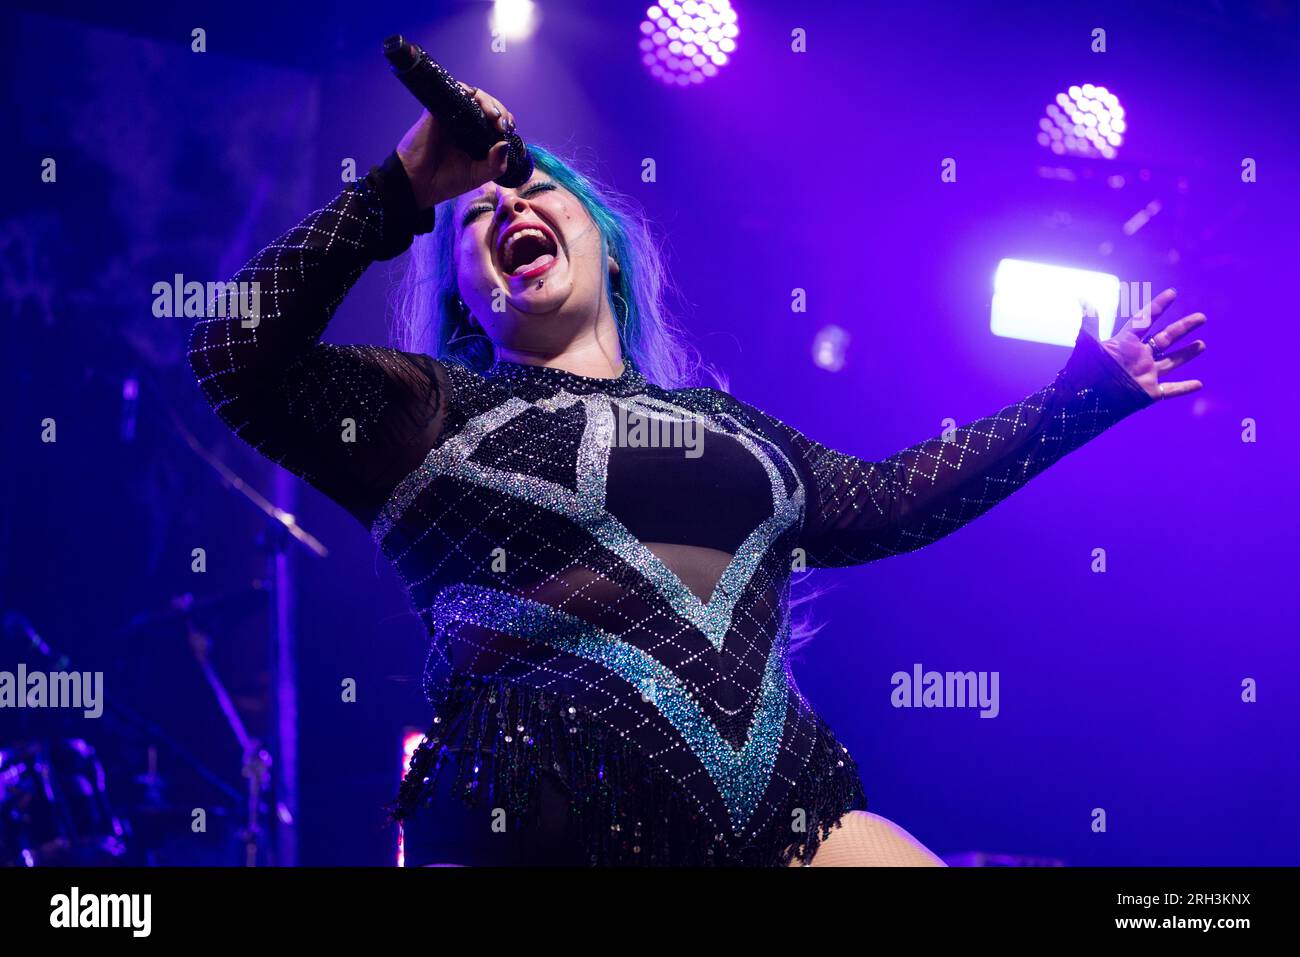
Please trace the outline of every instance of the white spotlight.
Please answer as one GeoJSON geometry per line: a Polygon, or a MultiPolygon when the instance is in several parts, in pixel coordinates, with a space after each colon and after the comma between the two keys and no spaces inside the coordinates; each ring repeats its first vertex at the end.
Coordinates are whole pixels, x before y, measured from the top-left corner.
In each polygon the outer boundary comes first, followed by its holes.
{"type": "Polygon", "coordinates": [[[1082,318],[1081,300],[1089,303],[1098,311],[1100,339],[1110,338],[1119,311],[1120,283],[1116,275],[1009,258],[1001,260],[995,273],[990,328],[994,335],[1068,346],[1073,344],[1082,318]]]}
{"type": "Polygon", "coordinates": [[[494,0],[490,21],[492,30],[507,40],[520,41],[528,39],[536,29],[538,17],[535,3],[530,0],[494,0]]]}

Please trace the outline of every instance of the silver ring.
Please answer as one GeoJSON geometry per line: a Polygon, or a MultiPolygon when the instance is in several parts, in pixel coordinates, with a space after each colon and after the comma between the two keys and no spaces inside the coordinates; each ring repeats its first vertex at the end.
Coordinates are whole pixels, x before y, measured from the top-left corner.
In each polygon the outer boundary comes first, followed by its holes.
{"type": "Polygon", "coordinates": [[[1163,383],[1158,383],[1158,387],[1161,401],[1167,397],[1165,393],[1165,388],[1163,383]]]}
{"type": "Polygon", "coordinates": [[[1143,340],[1144,344],[1148,345],[1152,352],[1153,359],[1157,359],[1161,358],[1161,351],[1154,341],[1154,335],[1150,338],[1143,340]]]}

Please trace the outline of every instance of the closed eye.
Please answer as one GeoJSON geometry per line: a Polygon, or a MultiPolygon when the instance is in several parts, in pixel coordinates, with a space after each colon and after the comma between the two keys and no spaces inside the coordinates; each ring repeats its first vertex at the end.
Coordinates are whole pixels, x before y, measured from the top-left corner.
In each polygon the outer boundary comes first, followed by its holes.
{"type": "MultiPolygon", "coordinates": [[[[482,203],[470,207],[466,210],[461,223],[462,227],[467,225],[483,212],[490,212],[495,208],[491,205],[482,203]]],[[[547,181],[539,181],[526,188],[519,195],[527,197],[541,192],[553,190],[557,188],[555,183],[547,181]]]]}

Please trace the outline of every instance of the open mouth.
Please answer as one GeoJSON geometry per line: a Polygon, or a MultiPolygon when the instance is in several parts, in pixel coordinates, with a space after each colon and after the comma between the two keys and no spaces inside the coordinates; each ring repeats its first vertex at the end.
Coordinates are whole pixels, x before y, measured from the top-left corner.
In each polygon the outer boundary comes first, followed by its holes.
{"type": "Polygon", "coordinates": [[[503,233],[498,242],[497,251],[498,260],[504,273],[509,276],[523,277],[543,270],[555,261],[558,254],[558,244],[552,231],[539,221],[516,223],[503,233]]]}

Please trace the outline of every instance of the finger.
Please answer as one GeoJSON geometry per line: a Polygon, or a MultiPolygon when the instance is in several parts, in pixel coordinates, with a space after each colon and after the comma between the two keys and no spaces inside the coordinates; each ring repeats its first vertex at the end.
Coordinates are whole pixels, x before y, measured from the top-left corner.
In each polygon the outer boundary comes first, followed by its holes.
{"type": "Polygon", "coordinates": [[[1202,388],[1203,384],[1200,380],[1183,380],[1170,383],[1161,383],[1163,396],[1165,400],[1198,391],[1202,388]]]}
{"type": "Polygon", "coordinates": [[[467,169],[467,176],[470,185],[464,191],[480,186],[489,181],[494,180],[502,175],[506,165],[499,147],[505,145],[503,141],[490,148],[488,152],[483,159],[470,161],[467,169]]]}
{"type": "Polygon", "coordinates": [[[478,90],[461,81],[457,81],[459,86],[470,96],[489,118],[493,120],[496,127],[503,133],[513,130],[514,126],[513,117],[496,98],[482,90],[478,90]]]}
{"type": "Polygon", "coordinates": [[[1195,342],[1163,356],[1155,362],[1154,368],[1159,373],[1167,372],[1191,360],[1203,352],[1206,347],[1204,340],[1196,340],[1195,342]]]}
{"type": "Polygon", "coordinates": [[[494,145],[489,151],[488,156],[482,161],[483,167],[483,180],[499,178],[505,171],[508,164],[509,145],[503,140],[494,145]]]}
{"type": "Polygon", "coordinates": [[[489,96],[490,106],[487,112],[490,117],[494,115],[496,128],[503,133],[508,132],[508,125],[507,112],[501,102],[493,97],[489,96]]]}
{"type": "Polygon", "coordinates": [[[1151,343],[1156,350],[1162,350],[1168,348],[1184,335],[1203,324],[1207,318],[1204,313],[1194,313],[1172,323],[1151,338],[1151,343]]]}
{"type": "Polygon", "coordinates": [[[1171,288],[1163,291],[1154,298],[1142,309],[1125,323],[1122,330],[1129,330],[1140,337],[1149,330],[1154,320],[1159,317],[1176,298],[1176,291],[1171,288]]]}
{"type": "Polygon", "coordinates": [[[500,120],[499,126],[504,129],[509,111],[505,107],[503,103],[498,99],[490,94],[483,93],[486,101],[484,108],[487,115],[492,118],[500,120]]]}
{"type": "Polygon", "coordinates": [[[471,99],[488,118],[495,120],[496,113],[493,103],[493,98],[483,90],[470,87],[466,89],[470,94],[471,99]]]}
{"type": "Polygon", "coordinates": [[[495,115],[495,99],[488,93],[484,90],[480,89],[473,95],[476,101],[487,115],[495,115]]]}
{"type": "Polygon", "coordinates": [[[1178,293],[1172,288],[1168,288],[1156,296],[1148,305],[1145,311],[1149,313],[1149,317],[1153,320],[1159,317],[1176,298],[1178,293]]]}

